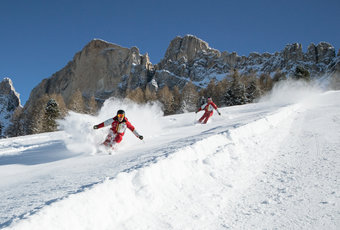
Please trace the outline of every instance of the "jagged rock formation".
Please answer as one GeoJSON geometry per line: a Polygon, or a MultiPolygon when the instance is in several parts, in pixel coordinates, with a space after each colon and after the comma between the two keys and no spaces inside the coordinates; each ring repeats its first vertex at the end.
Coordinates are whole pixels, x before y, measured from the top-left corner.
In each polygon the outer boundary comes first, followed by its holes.
{"type": "Polygon", "coordinates": [[[7,135],[7,129],[11,124],[11,119],[16,109],[21,107],[20,99],[20,95],[16,92],[13,86],[12,80],[8,78],[4,78],[2,82],[0,84],[0,137],[3,137],[7,135]]]}
{"type": "MultiPolygon", "coordinates": [[[[264,53],[265,54],[252,53],[247,57],[238,55],[234,52],[230,53],[226,51],[222,52],[209,47],[208,43],[192,35],[177,37],[171,41],[163,59],[156,66],[150,62],[148,54],[141,55],[137,47],[127,48],[96,39],[87,44],[64,68],[43,81],[33,89],[24,109],[24,123],[32,122],[31,127],[36,127],[41,116],[34,117],[33,114],[44,109],[42,108],[52,96],[60,106],[65,107],[65,110],[69,109],[82,111],[93,107],[94,103],[99,103],[112,96],[125,96],[127,92],[139,88],[156,91],[166,85],[171,89],[176,86],[181,90],[189,81],[197,86],[203,88],[207,86],[211,79],[221,80],[233,70],[236,69],[242,74],[250,73],[258,76],[263,73],[273,75],[278,71],[287,75],[292,75],[297,67],[301,67],[309,71],[312,77],[339,72],[339,53],[337,58],[334,47],[327,43],[322,42],[317,45],[311,44],[306,53],[303,52],[301,44],[289,44],[281,51],[274,54],[264,53]],[[83,102],[86,108],[80,108],[83,102]]],[[[28,128],[26,133],[32,133],[33,128],[28,128]]]]}
{"type": "Polygon", "coordinates": [[[330,88],[332,89],[339,90],[340,88],[340,49],[337,56],[336,60],[330,63],[332,64],[329,65],[331,73],[332,73],[331,75],[330,88]]]}
{"type": "Polygon", "coordinates": [[[292,75],[296,67],[300,66],[310,71],[312,77],[321,75],[331,72],[330,66],[334,65],[335,61],[335,48],[328,43],[322,42],[317,45],[311,44],[308,48],[307,52],[303,53],[301,44],[289,44],[280,52],[274,54],[264,53],[265,54],[251,53],[248,57],[242,56],[238,56],[235,52],[231,53],[218,51],[209,47],[207,43],[193,36],[185,36],[184,38],[178,37],[173,40],[167,50],[164,58],[160,63],[156,65],[156,71],[155,78],[158,83],[167,85],[172,82],[178,82],[175,84],[183,84],[183,81],[190,80],[204,87],[211,78],[221,79],[221,75],[224,76],[234,69],[238,69],[240,73],[255,73],[259,75],[263,73],[273,74],[278,70],[288,75],[292,75]]]}
{"type": "Polygon", "coordinates": [[[68,105],[74,93],[78,90],[86,97],[94,95],[98,98],[105,99],[113,95],[117,94],[117,89],[135,88],[135,87],[146,84],[149,72],[152,65],[149,60],[148,54],[140,55],[138,48],[134,47],[130,49],[96,39],[87,44],[84,49],[75,55],[72,61],[67,64],[63,69],[57,72],[49,78],[43,80],[32,92],[28,101],[28,105],[35,99],[43,94],[61,94],[67,106],[68,105]]]}
{"type": "Polygon", "coordinates": [[[193,36],[189,35],[183,38],[177,37],[173,40],[171,42],[166,52],[164,59],[162,59],[160,63],[156,65],[154,78],[160,86],[167,85],[171,88],[176,85],[183,87],[188,80],[195,82],[203,82],[206,78],[207,74],[216,68],[216,60],[221,56],[220,52],[209,47],[209,44],[193,36]]]}

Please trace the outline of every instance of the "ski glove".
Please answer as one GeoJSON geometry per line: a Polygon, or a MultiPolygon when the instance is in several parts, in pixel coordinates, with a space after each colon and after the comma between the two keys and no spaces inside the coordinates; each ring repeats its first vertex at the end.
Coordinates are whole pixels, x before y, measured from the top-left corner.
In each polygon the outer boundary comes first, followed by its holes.
{"type": "Polygon", "coordinates": [[[93,128],[94,129],[98,129],[98,125],[94,125],[93,128]]]}
{"type": "Polygon", "coordinates": [[[141,134],[138,138],[141,140],[143,140],[143,136],[141,134]]]}

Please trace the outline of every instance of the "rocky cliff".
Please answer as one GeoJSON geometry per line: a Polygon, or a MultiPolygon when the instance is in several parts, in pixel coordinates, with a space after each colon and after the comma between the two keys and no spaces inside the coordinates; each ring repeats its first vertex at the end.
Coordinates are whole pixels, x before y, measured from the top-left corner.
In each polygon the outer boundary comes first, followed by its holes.
{"type": "Polygon", "coordinates": [[[61,94],[67,106],[68,105],[74,93],[78,90],[82,93],[85,98],[94,95],[99,99],[104,99],[117,94],[118,89],[134,88],[146,84],[149,70],[152,65],[149,60],[148,54],[140,55],[138,48],[134,47],[130,49],[121,47],[98,39],[92,41],[83,48],[83,50],[76,54],[73,59],[61,70],[52,75],[51,77],[43,80],[38,86],[34,88],[27,103],[28,106],[39,97],[44,94],[61,94]]]}
{"type": "Polygon", "coordinates": [[[0,137],[6,136],[7,134],[7,129],[11,124],[11,119],[13,115],[17,108],[21,107],[19,94],[14,89],[12,81],[8,78],[4,78],[2,82],[0,84],[0,137]]]}
{"type": "Polygon", "coordinates": [[[91,107],[90,103],[94,101],[99,104],[111,96],[125,96],[127,91],[138,88],[156,90],[166,85],[171,89],[177,85],[181,90],[187,82],[191,81],[198,87],[205,88],[211,79],[220,80],[236,68],[241,74],[252,73],[258,76],[262,73],[273,75],[279,70],[289,76],[293,74],[297,66],[302,67],[310,72],[312,77],[339,72],[339,57],[335,53],[335,48],[328,43],[322,42],[317,45],[311,44],[305,54],[300,44],[289,44],[282,50],[273,54],[267,53],[252,53],[247,57],[238,55],[234,52],[230,53],[226,51],[222,52],[209,47],[208,43],[192,35],[182,37],[177,37],[171,41],[163,59],[156,66],[150,62],[148,54],[141,55],[137,47],[127,48],[97,39],[91,41],[62,69],[43,81],[33,89],[24,109],[24,122],[31,122],[40,118],[33,119],[32,115],[38,106],[45,103],[51,95],[56,98],[58,103],[63,105],[68,109],[74,109],[77,101],[84,100],[87,107],[91,107]]]}
{"type": "Polygon", "coordinates": [[[255,53],[251,53],[248,57],[242,56],[238,56],[235,52],[231,53],[224,51],[223,53],[209,47],[207,43],[193,36],[186,36],[182,38],[178,37],[173,40],[167,50],[164,58],[160,63],[156,65],[156,73],[154,77],[159,84],[171,84],[171,82],[180,82],[190,80],[203,87],[213,78],[219,80],[232,70],[237,69],[241,73],[255,73],[258,75],[265,73],[272,75],[279,70],[289,76],[293,74],[297,66],[303,67],[310,72],[312,77],[320,76],[330,73],[335,70],[331,69],[339,62],[336,56],[334,47],[327,43],[322,42],[317,45],[311,44],[308,48],[307,52],[303,53],[301,44],[289,44],[281,51],[274,54],[265,53],[261,54],[255,53]]]}

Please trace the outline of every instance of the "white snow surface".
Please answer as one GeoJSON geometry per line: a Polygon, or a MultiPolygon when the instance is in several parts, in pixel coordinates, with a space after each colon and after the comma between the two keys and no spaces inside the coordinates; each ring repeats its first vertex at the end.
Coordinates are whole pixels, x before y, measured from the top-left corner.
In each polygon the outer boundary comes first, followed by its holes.
{"type": "Polygon", "coordinates": [[[314,88],[287,85],[278,88],[259,103],[224,108],[220,108],[221,117],[216,112],[206,125],[194,123],[202,114],[189,113],[164,117],[158,105],[136,105],[127,101],[107,100],[97,117],[73,113],[60,123],[63,131],[0,140],[0,228],[9,229],[173,229],[340,229],[340,210],[339,206],[340,190],[340,91],[322,92],[314,88]],[[107,128],[93,131],[92,126],[113,116],[117,109],[123,108],[130,121],[145,138],[144,142],[137,139],[128,129],[122,142],[111,155],[99,146],[106,136],[107,128]]]}

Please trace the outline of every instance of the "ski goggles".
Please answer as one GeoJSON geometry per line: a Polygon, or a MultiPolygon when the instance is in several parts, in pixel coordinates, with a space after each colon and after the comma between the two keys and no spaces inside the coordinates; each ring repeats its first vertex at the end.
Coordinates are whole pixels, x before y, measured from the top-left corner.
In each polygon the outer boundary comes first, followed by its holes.
{"type": "Polygon", "coordinates": [[[117,114],[117,117],[122,118],[124,118],[124,114],[117,114]]]}

